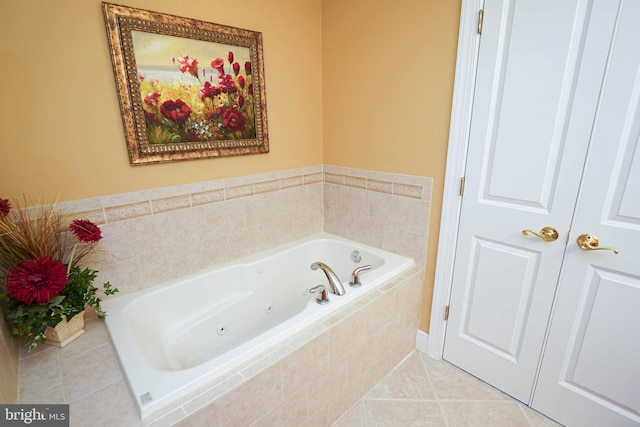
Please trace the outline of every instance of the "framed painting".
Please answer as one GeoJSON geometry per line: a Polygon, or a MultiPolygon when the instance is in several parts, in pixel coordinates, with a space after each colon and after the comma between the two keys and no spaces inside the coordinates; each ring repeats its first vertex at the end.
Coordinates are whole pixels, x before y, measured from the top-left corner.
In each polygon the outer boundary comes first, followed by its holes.
{"type": "Polygon", "coordinates": [[[258,32],[102,2],[102,4],[128,153],[131,165],[138,165],[185,160],[264,153],[269,151],[265,92],[262,35],[258,32]]]}

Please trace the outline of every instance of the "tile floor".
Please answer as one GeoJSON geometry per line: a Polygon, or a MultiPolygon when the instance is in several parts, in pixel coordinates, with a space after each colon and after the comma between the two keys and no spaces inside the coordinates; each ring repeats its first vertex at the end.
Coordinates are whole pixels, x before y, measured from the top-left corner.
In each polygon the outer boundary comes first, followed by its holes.
{"type": "Polygon", "coordinates": [[[513,399],[445,361],[433,359],[422,353],[414,351],[350,410],[334,423],[332,427],[412,427],[417,426],[440,427],[520,427],[549,427],[558,425],[513,399]]]}

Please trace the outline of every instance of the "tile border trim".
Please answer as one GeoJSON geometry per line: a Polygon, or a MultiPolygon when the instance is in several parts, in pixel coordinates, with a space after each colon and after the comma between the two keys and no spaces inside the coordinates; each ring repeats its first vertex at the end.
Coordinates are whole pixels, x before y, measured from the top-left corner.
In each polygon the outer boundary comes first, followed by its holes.
{"type": "Polygon", "coordinates": [[[432,178],[355,169],[326,165],[312,166],[208,181],[94,198],[58,203],[58,205],[70,219],[83,218],[88,219],[100,225],[160,214],[167,212],[275,192],[301,186],[317,184],[330,184],[397,196],[430,201],[432,178]]]}

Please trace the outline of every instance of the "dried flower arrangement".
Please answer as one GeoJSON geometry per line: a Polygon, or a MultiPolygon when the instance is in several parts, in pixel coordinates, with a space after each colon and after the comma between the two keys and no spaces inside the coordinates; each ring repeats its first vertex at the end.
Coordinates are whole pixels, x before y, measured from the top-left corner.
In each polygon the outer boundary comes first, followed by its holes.
{"type": "MultiPolygon", "coordinates": [[[[101,319],[106,315],[100,306],[100,299],[97,294],[99,289],[93,286],[98,271],[80,265],[80,261],[95,250],[102,237],[100,228],[90,220],[76,219],[67,224],[62,213],[56,211],[56,203],[26,208],[27,202],[25,197],[25,207],[13,206],[8,199],[0,199],[0,303],[13,335],[26,337],[26,343],[31,351],[44,339],[47,327],[54,327],[63,320],[71,320],[76,314],[84,312],[85,306],[92,307],[101,319]]],[[[104,295],[110,295],[119,291],[108,282],[103,284],[104,295]]]]}

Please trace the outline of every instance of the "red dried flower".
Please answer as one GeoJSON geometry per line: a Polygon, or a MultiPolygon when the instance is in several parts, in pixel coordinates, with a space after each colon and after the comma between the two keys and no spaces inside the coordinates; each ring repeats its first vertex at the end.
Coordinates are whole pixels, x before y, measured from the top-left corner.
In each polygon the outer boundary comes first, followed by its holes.
{"type": "Polygon", "coordinates": [[[245,70],[245,72],[247,75],[251,75],[252,68],[251,63],[252,62],[245,62],[244,66],[245,70]]]}
{"type": "Polygon", "coordinates": [[[99,241],[102,237],[100,228],[92,222],[88,220],[74,220],[69,226],[70,231],[75,235],[78,240],[84,243],[95,243],[99,241]]]}
{"type": "Polygon", "coordinates": [[[233,63],[234,61],[234,53],[231,51],[229,51],[228,54],[228,59],[229,63],[233,63]]]}
{"type": "Polygon", "coordinates": [[[60,293],[64,289],[67,282],[67,270],[64,264],[54,258],[42,257],[41,258],[22,261],[19,265],[11,268],[7,274],[6,285],[7,291],[10,296],[20,302],[30,305],[34,303],[40,304],[45,303],[60,293]]]}
{"type": "Polygon", "coordinates": [[[8,199],[0,199],[0,214],[8,215],[11,209],[11,205],[8,199]]]}
{"type": "Polygon", "coordinates": [[[238,62],[234,62],[232,66],[234,73],[237,76],[239,74],[240,70],[240,64],[238,62]]]}
{"type": "Polygon", "coordinates": [[[240,88],[244,88],[245,86],[245,79],[242,75],[238,77],[237,81],[240,88]]]}

